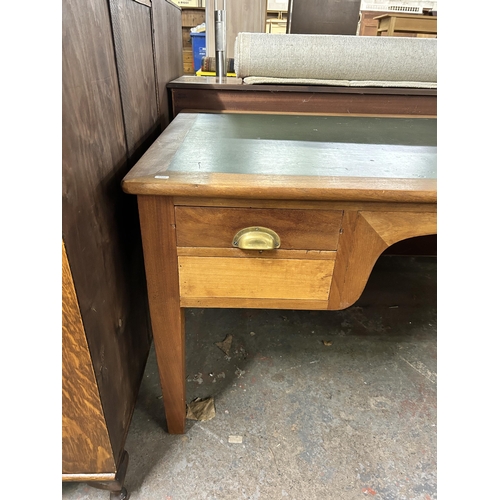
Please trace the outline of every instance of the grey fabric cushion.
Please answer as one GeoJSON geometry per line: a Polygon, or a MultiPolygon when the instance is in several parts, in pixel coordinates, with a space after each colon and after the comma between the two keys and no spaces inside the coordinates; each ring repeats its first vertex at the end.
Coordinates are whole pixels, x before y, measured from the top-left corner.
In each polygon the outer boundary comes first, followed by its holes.
{"type": "Polygon", "coordinates": [[[316,35],[249,33],[239,33],[235,42],[235,70],[237,76],[244,79],[245,83],[284,83],[359,86],[410,87],[437,88],[437,39],[431,38],[381,37],[368,37],[341,35],[316,35]]]}

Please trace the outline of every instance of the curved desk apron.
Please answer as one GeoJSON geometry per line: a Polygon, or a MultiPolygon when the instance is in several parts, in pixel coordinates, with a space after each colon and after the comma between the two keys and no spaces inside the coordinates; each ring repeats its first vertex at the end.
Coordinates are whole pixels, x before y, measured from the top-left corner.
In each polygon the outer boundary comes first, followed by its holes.
{"type": "Polygon", "coordinates": [[[186,411],[185,384],[184,307],[309,309],[340,310],[352,305],[361,295],[377,258],[391,244],[407,238],[436,233],[436,119],[320,116],[256,114],[187,114],[179,114],[123,180],[123,191],[138,196],[138,201],[152,326],[169,433],[184,433],[186,411]]]}

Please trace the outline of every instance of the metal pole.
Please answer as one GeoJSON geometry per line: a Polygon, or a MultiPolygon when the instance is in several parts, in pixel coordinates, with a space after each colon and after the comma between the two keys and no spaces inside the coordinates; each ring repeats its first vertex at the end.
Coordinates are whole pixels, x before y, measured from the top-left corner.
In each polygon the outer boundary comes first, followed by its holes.
{"type": "MultiPolygon", "coordinates": [[[[225,8],[226,1],[224,0],[222,10],[215,10],[215,40],[216,62],[216,76],[220,78],[227,76],[226,67],[226,12],[225,8]]],[[[217,0],[216,0],[215,5],[217,8],[217,0]]]]}

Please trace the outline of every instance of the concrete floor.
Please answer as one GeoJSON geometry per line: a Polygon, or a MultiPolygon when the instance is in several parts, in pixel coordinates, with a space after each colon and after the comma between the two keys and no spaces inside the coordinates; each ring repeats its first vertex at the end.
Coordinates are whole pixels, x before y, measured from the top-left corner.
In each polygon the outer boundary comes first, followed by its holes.
{"type": "MultiPolygon", "coordinates": [[[[166,500],[335,499],[436,500],[436,351],[437,347],[436,306],[436,258],[382,257],[377,263],[363,295],[355,305],[343,311],[327,312],[268,310],[240,310],[190,309],[186,311],[187,401],[210,396],[215,397],[216,417],[206,422],[189,420],[185,436],[167,435],[154,350],[149,359],[126,445],[131,457],[125,483],[132,500],[166,500]],[[227,357],[215,344],[229,335],[233,335],[231,352],[227,357]],[[229,436],[242,436],[242,443],[228,443],[229,436]]],[[[76,483],[64,483],[62,489],[62,500],[103,500],[109,498],[109,493],[76,483]]]]}

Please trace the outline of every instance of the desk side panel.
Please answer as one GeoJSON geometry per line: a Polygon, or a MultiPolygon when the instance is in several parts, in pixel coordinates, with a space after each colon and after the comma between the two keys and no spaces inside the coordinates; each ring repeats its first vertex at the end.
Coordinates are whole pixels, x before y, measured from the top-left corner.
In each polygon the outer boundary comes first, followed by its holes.
{"type": "Polygon", "coordinates": [[[345,211],[343,219],[336,264],[332,281],[328,308],[334,310],[344,309],[355,303],[359,298],[365,287],[374,265],[378,258],[390,245],[408,238],[437,234],[437,213],[427,213],[395,211],[391,212],[345,211]]]}

